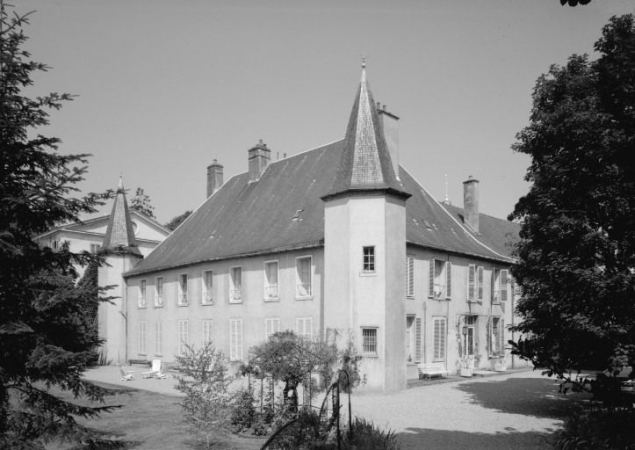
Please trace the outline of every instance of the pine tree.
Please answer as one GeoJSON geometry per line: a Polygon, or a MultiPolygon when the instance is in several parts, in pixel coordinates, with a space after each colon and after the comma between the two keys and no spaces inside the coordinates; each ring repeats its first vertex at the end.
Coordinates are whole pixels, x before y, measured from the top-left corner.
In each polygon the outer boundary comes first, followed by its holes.
{"type": "Polygon", "coordinates": [[[93,194],[83,197],[74,197],[78,189],[73,186],[83,179],[88,155],[63,155],[57,152],[59,139],[39,135],[39,129],[49,123],[48,111],[57,109],[72,96],[55,93],[33,99],[23,95],[21,91],[32,85],[32,73],[49,69],[46,65],[31,60],[29,53],[22,49],[26,39],[23,29],[29,17],[9,13],[4,2],[0,0],[0,444],[0,448],[43,448],[44,443],[52,439],[78,443],[80,447],[118,446],[119,442],[109,441],[100,433],[78,424],[76,417],[93,418],[102,412],[111,411],[113,407],[85,407],[52,394],[51,387],[68,391],[75,397],[102,400],[108,392],[83,380],[81,376],[100,344],[92,322],[98,299],[103,292],[92,283],[76,283],[78,276],[73,264],[98,263],[95,255],[72,253],[66,244],[57,251],[37,245],[33,237],[63,222],[77,221],[80,214],[93,212],[103,197],[93,194]]]}

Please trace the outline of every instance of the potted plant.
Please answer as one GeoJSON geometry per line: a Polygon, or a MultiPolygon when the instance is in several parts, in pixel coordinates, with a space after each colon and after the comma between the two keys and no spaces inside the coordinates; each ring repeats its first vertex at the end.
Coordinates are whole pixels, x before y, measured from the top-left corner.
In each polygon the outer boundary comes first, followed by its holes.
{"type": "Polygon", "coordinates": [[[474,356],[472,355],[468,355],[461,358],[460,375],[460,376],[465,377],[472,377],[473,375],[474,363],[474,356]]]}

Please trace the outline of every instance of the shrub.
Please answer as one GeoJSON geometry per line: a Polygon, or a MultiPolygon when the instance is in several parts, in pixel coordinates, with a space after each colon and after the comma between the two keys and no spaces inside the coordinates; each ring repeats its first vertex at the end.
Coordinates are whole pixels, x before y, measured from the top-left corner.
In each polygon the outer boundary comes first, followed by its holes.
{"type": "Polygon", "coordinates": [[[554,433],[553,447],[559,450],[635,450],[635,429],[633,425],[635,421],[635,410],[610,410],[602,408],[587,408],[579,410],[564,420],[563,428],[554,433]]]}

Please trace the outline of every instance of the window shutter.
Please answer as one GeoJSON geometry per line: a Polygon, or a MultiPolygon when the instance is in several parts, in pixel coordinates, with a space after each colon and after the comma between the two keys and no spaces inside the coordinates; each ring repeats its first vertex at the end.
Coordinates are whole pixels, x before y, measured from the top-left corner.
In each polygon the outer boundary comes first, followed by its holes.
{"type": "Polygon", "coordinates": [[[499,321],[499,327],[500,347],[499,345],[500,352],[503,356],[505,353],[505,334],[504,319],[501,317],[499,321]]]}
{"type": "Polygon", "coordinates": [[[496,283],[496,274],[497,270],[494,268],[492,269],[491,282],[491,300],[492,304],[497,302],[496,283]]]}
{"type": "Polygon", "coordinates": [[[483,271],[484,273],[483,267],[479,266],[477,269],[478,283],[477,281],[478,289],[478,300],[483,300],[483,285],[484,279],[483,281],[484,276],[483,271]]]}
{"type": "Polygon", "coordinates": [[[434,298],[434,293],[435,271],[435,259],[430,259],[429,264],[429,296],[430,298],[434,298]]]}
{"type": "Polygon", "coordinates": [[[489,355],[493,355],[495,347],[494,343],[493,328],[493,317],[491,316],[488,318],[486,330],[487,342],[488,349],[487,350],[489,355]]]}
{"type": "Polygon", "coordinates": [[[468,301],[473,301],[475,296],[475,265],[470,264],[468,267],[468,301]]]}
{"type": "Polygon", "coordinates": [[[450,299],[451,297],[451,272],[452,266],[450,262],[446,262],[446,298],[450,299]]]}
{"type": "Polygon", "coordinates": [[[501,301],[505,301],[507,300],[508,292],[508,270],[501,270],[500,277],[500,299],[501,301]]]}
{"type": "Polygon", "coordinates": [[[415,321],[415,362],[421,362],[422,346],[422,322],[421,318],[416,318],[415,321]]]}

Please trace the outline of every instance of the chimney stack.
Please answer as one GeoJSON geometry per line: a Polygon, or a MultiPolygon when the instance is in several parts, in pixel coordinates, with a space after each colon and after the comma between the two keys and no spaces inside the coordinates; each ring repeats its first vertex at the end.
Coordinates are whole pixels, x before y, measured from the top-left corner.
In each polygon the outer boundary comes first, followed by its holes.
{"type": "Polygon", "coordinates": [[[399,117],[387,111],[385,105],[381,108],[379,108],[379,102],[377,102],[377,110],[382,128],[388,152],[389,152],[395,176],[399,179],[399,140],[398,123],[399,117]]]}
{"type": "Polygon", "coordinates": [[[475,233],[479,233],[479,181],[469,176],[467,181],[463,181],[464,187],[464,221],[475,233]]]}
{"type": "Polygon", "coordinates": [[[208,198],[212,195],[222,186],[223,182],[223,166],[214,159],[212,164],[207,167],[207,196],[208,198]]]}
{"type": "Polygon", "coordinates": [[[248,158],[249,178],[250,182],[258,181],[266,168],[270,160],[270,155],[271,151],[267,148],[266,144],[260,139],[258,143],[248,151],[248,158]]]}

